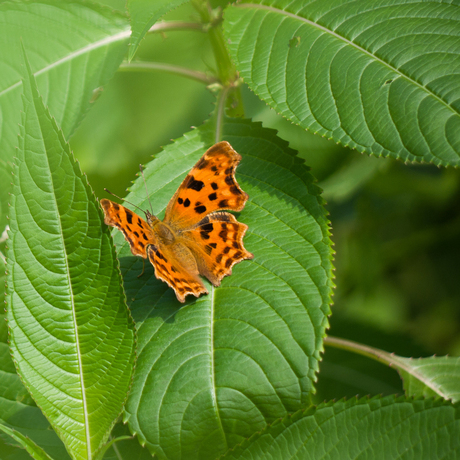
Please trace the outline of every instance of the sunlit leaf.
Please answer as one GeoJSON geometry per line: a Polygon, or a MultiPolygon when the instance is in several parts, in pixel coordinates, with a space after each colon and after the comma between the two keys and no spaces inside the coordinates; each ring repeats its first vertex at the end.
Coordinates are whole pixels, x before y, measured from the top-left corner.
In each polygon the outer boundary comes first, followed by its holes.
{"type": "Polygon", "coordinates": [[[7,194],[11,191],[11,164],[17,144],[18,126],[20,119],[22,85],[21,78],[23,71],[20,45],[22,41],[27,50],[32,69],[36,77],[38,86],[45,103],[61,127],[66,138],[71,135],[84,116],[99,88],[107,83],[118,67],[126,52],[130,33],[128,19],[108,8],[81,0],[64,1],[54,0],[0,2],[0,180],[2,185],[0,193],[0,227],[3,232],[5,207],[7,194]]]}
{"type": "Polygon", "coordinates": [[[61,132],[43,104],[31,73],[23,82],[24,102],[19,150],[15,161],[13,193],[11,199],[10,227],[7,256],[8,283],[7,300],[10,347],[16,368],[30,393],[61,438],[73,459],[92,459],[106,440],[121,410],[130,384],[134,358],[133,343],[134,337],[133,324],[126,307],[115,255],[109,232],[103,224],[102,213],[61,132]]]}
{"type": "Polygon", "coordinates": [[[229,43],[229,50],[243,79],[257,95],[285,117],[305,128],[364,152],[412,161],[423,161],[441,165],[460,165],[460,12],[458,5],[449,1],[422,1],[390,0],[378,5],[375,1],[334,0],[293,2],[288,0],[245,0],[226,8],[224,27],[229,43]]]}

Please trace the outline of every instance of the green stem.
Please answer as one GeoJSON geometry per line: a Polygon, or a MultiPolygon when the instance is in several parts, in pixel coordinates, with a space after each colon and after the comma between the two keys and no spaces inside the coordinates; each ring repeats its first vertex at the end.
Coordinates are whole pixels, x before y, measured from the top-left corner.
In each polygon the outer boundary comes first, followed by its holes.
{"type": "Polygon", "coordinates": [[[344,339],[333,337],[327,337],[323,340],[325,344],[331,346],[356,353],[368,357],[395,369],[400,373],[401,378],[405,378],[401,371],[406,373],[417,379],[436,393],[445,399],[449,399],[449,395],[445,394],[440,388],[435,385],[414,367],[409,364],[410,360],[406,358],[375,348],[344,339]]]}
{"type": "Polygon", "coordinates": [[[103,458],[108,449],[113,445],[117,442],[124,440],[133,439],[133,436],[122,436],[112,439],[106,444],[104,446],[98,454],[98,460],[103,458]]]}
{"type": "MultiPolygon", "coordinates": [[[[222,92],[226,97],[225,105],[229,110],[229,115],[234,116],[243,116],[243,106],[240,86],[241,82],[237,71],[232,62],[226,47],[225,40],[222,28],[222,19],[220,9],[212,9],[207,0],[192,0],[192,4],[198,12],[204,25],[208,25],[208,32],[216,63],[218,77],[223,88],[222,92]]],[[[219,99],[215,109],[218,109],[221,105],[221,100],[219,99]]]]}
{"type": "Polygon", "coordinates": [[[404,371],[412,375],[420,380],[423,380],[414,369],[405,362],[406,358],[375,348],[348,340],[329,336],[324,339],[324,344],[337,348],[349,351],[368,357],[395,369],[404,371]]]}
{"type": "Polygon", "coordinates": [[[231,89],[227,87],[222,89],[219,93],[217,97],[216,103],[216,107],[214,112],[215,120],[215,141],[216,143],[222,140],[222,131],[225,114],[225,110],[228,94],[231,89]]]}
{"type": "Polygon", "coordinates": [[[193,70],[171,64],[152,62],[135,61],[130,63],[124,62],[120,65],[119,70],[122,71],[143,71],[147,72],[152,71],[158,71],[158,70],[178,75],[187,77],[208,85],[217,82],[217,78],[209,76],[203,72],[193,70]]]}
{"type": "Polygon", "coordinates": [[[356,353],[367,357],[375,360],[384,364],[391,366],[394,362],[394,356],[389,353],[379,349],[371,347],[355,342],[344,339],[329,336],[324,339],[324,344],[337,348],[342,349],[356,353]]]}

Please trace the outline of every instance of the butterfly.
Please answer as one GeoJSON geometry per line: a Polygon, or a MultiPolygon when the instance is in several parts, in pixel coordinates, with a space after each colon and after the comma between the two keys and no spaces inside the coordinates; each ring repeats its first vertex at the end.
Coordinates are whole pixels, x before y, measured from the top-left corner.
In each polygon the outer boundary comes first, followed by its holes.
{"type": "Polygon", "coordinates": [[[148,211],[145,211],[146,220],[125,207],[107,199],[100,200],[105,216],[104,222],[108,225],[118,228],[123,234],[133,254],[150,260],[154,268],[156,277],[165,282],[175,291],[177,299],[183,303],[187,295],[199,296],[208,292],[199,275],[203,275],[215,286],[219,286],[223,277],[231,275],[233,265],[246,259],[252,259],[253,255],[244,248],[243,238],[248,227],[224,210],[242,211],[249,196],[240,188],[235,178],[235,170],[242,157],[225,140],[209,148],[185,178],[168,204],[163,222],[148,211]]]}

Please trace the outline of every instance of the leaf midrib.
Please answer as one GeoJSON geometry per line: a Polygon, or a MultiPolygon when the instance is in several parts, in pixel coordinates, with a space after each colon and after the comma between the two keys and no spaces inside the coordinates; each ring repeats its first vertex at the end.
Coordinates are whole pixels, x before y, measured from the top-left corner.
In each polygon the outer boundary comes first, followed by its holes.
{"type": "MultiPolygon", "coordinates": [[[[79,378],[82,391],[82,397],[83,411],[85,422],[85,431],[87,458],[88,460],[92,460],[91,439],[89,428],[88,410],[86,398],[86,389],[83,374],[83,367],[81,355],[81,350],[79,337],[78,326],[76,319],[76,312],[72,282],[70,276],[69,259],[65,241],[63,235],[63,230],[61,218],[59,211],[59,206],[56,199],[56,195],[54,192],[52,196],[54,200],[55,207],[59,217],[57,221],[59,228],[59,234],[63,248],[66,271],[66,275],[69,288],[72,315],[75,333],[75,341],[79,370],[79,378]]],[[[32,93],[32,100],[39,122],[40,131],[42,136],[42,142],[43,148],[47,151],[44,133],[38,112],[34,95],[32,93]]],[[[49,171],[51,171],[51,167],[48,156],[46,154],[46,159],[49,171]]],[[[53,185],[52,190],[55,191],[53,176],[50,174],[50,178],[53,185]]],[[[35,84],[34,83],[31,77],[31,85],[35,84]]],[[[40,97],[38,93],[36,97],[40,97]]]]}
{"type": "MultiPolygon", "coordinates": [[[[84,54],[89,53],[94,50],[109,44],[128,38],[131,32],[129,29],[114,35],[110,36],[103,39],[90,44],[73,52],[35,72],[34,75],[36,77],[53,69],[84,54]]],[[[4,89],[3,91],[0,91],[0,98],[9,92],[23,84],[20,79],[17,82],[4,89]]]]}
{"type": "Polygon", "coordinates": [[[307,19],[295,14],[279,9],[270,6],[259,4],[246,3],[231,5],[236,8],[247,8],[262,9],[289,17],[297,20],[314,27],[333,36],[339,40],[365,54],[397,74],[419,88],[430,96],[435,99],[455,115],[459,117],[459,113],[449,104],[440,97],[421,84],[390,64],[384,61],[364,48],[333,31],[313,21],[307,19]]]}
{"type": "Polygon", "coordinates": [[[210,320],[210,347],[211,383],[211,387],[213,404],[219,429],[222,435],[223,439],[225,443],[225,451],[229,449],[227,438],[223,427],[218,405],[217,400],[215,377],[215,358],[214,335],[214,314],[216,306],[215,303],[215,287],[211,285],[210,300],[211,315],[210,320]]]}

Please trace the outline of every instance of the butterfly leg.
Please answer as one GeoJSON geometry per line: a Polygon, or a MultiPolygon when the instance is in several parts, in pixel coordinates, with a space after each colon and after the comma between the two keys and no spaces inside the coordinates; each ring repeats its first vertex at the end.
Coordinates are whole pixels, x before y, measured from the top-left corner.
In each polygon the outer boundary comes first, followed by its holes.
{"type": "Polygon", "coordinates": [[[139,278],[144,274],[145,268],[145,260],[144,258],[142,259],[143,263],[143,269],[141,273],[141,274],[138,275],[138,279],[139,278]]]}

